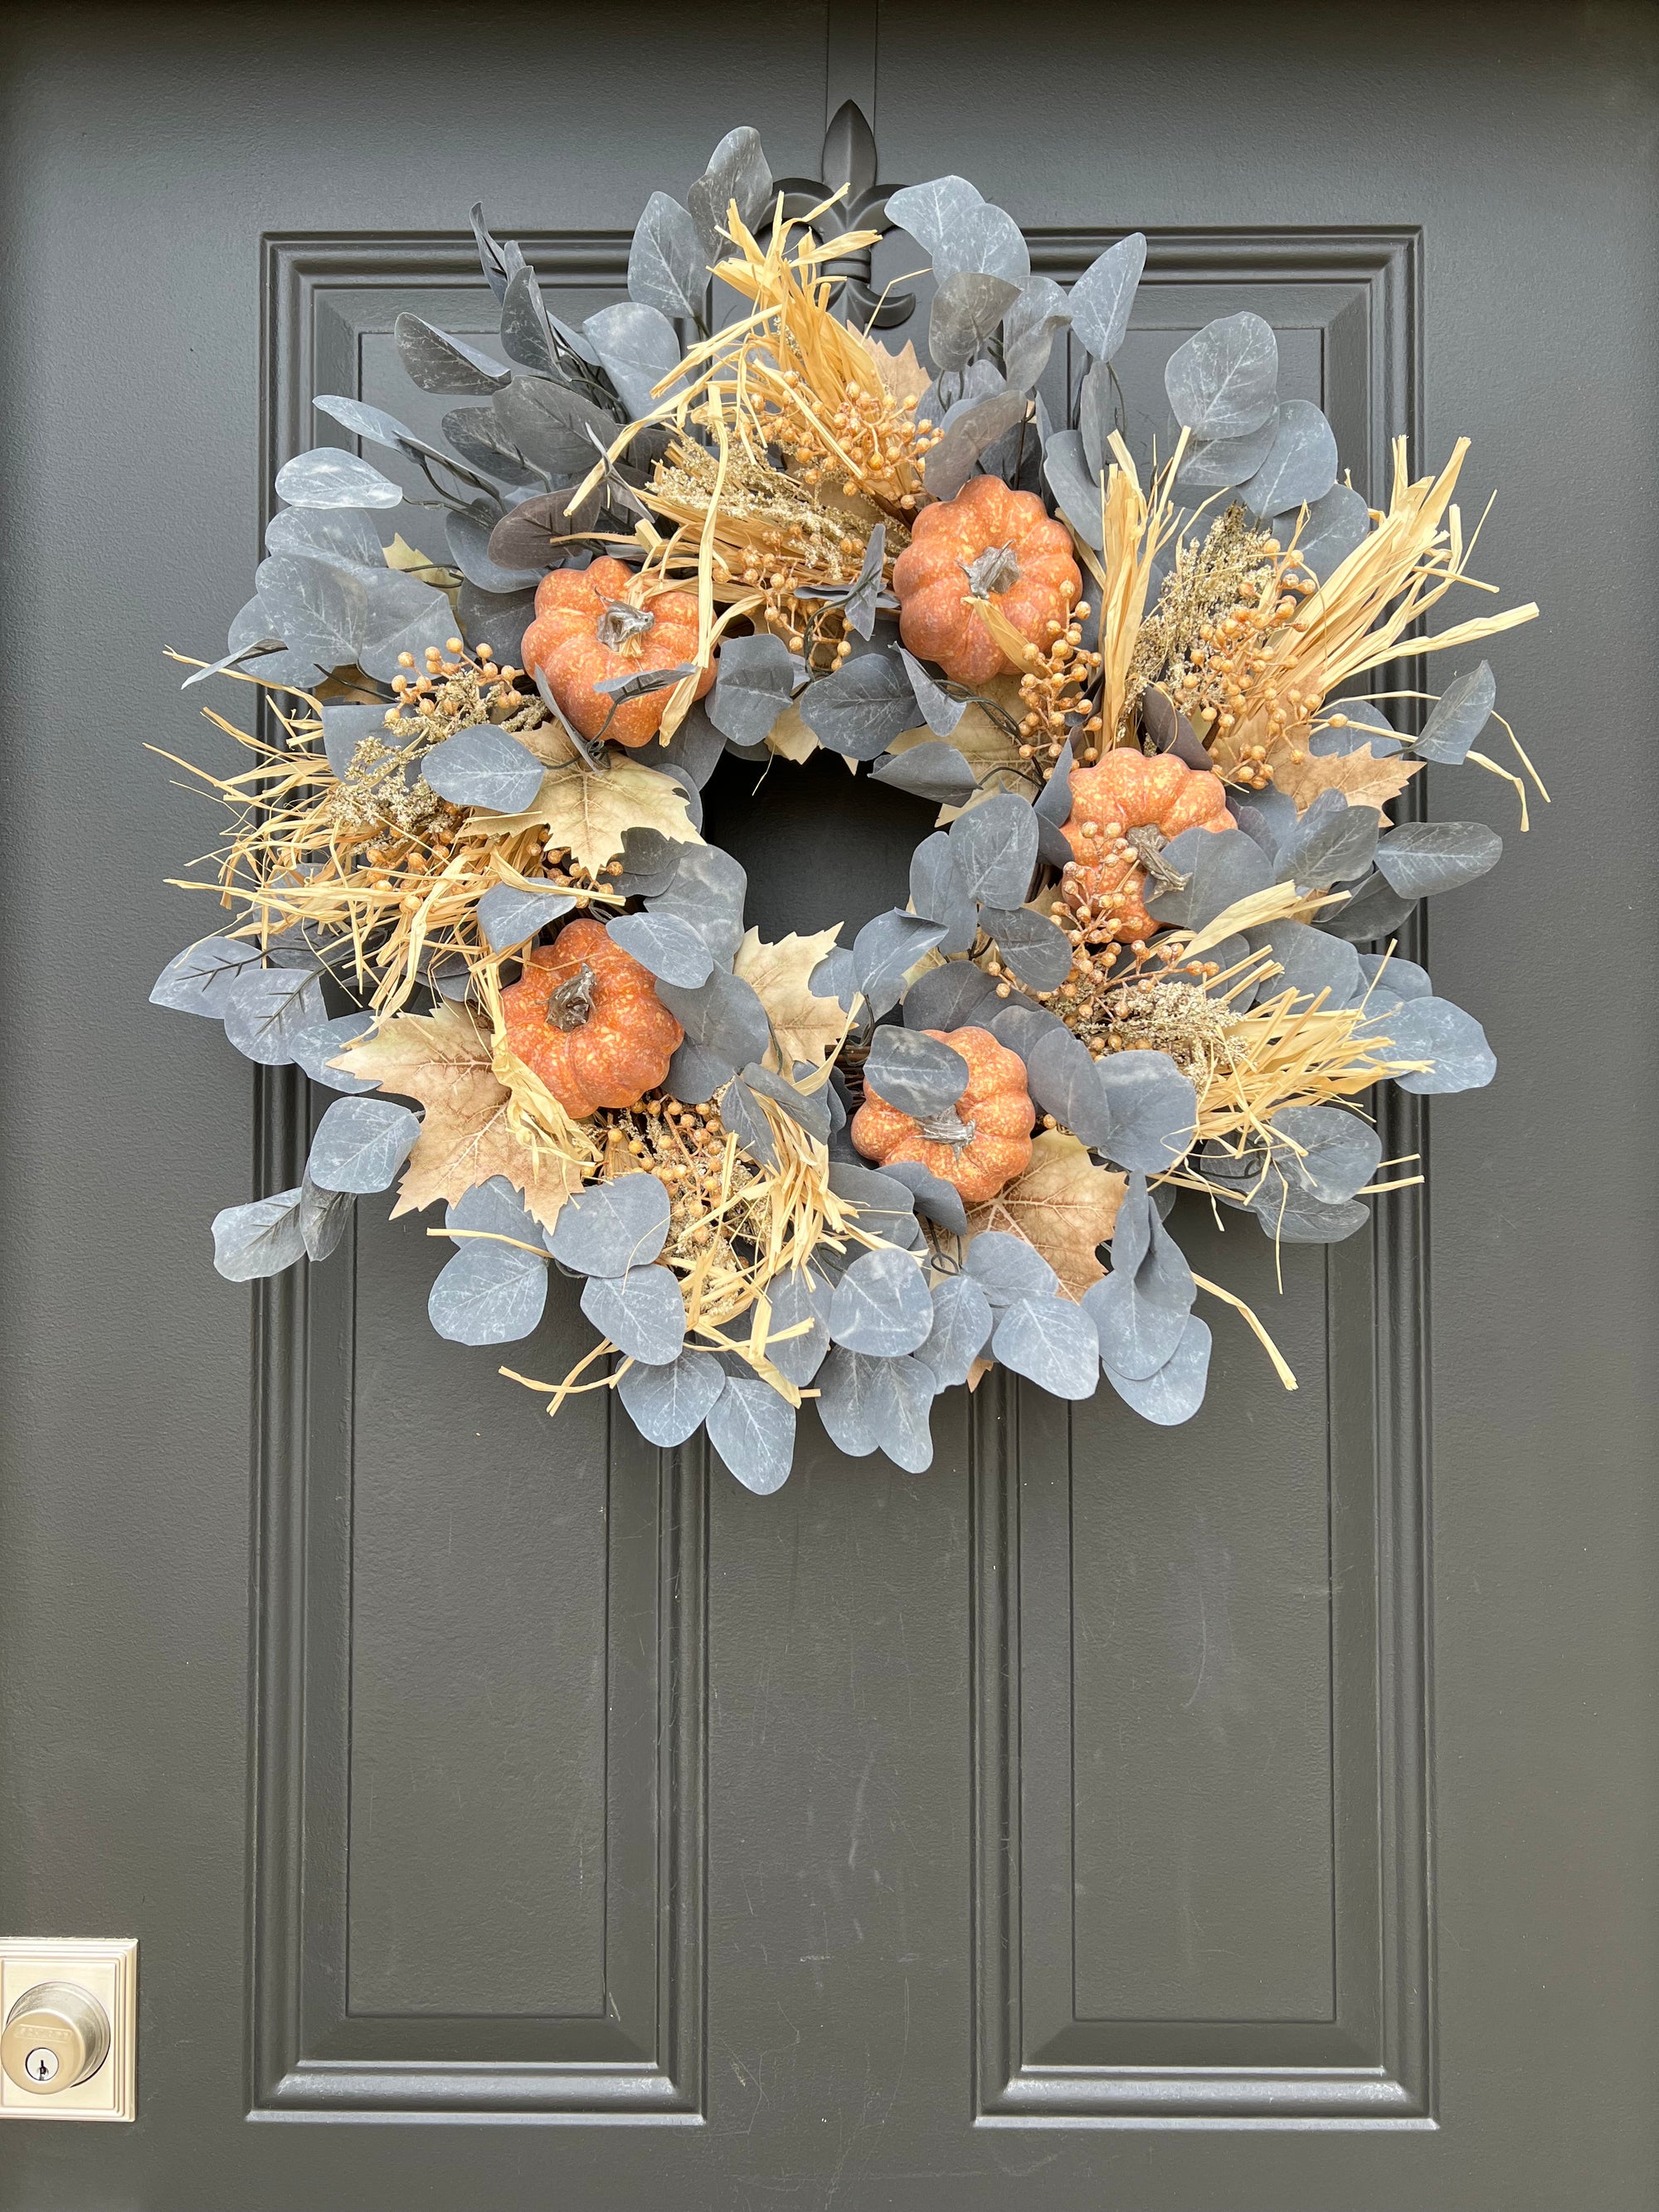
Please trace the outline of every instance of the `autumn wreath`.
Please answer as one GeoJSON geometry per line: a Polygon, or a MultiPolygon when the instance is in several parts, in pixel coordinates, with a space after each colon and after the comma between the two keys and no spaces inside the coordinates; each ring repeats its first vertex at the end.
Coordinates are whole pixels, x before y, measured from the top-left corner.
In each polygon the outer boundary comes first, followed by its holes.
{"type": "Polygon", "coordinates": [[[1388,1162],[1364,1100],[1385,1078],[1419,1093],[1484,1085],[1494,1066],[1480,1028],[1393,947],[1413,902],[1490,868],[1501,842],[1481,824],[1389,821],[1384,810],[1425,763],[1479,764],[1525,787],[1474,744],[1494,713],[1486,665],[1461,673],[1423,717],[1390,664],[1471,645],[1535,611],[1486,614],[1426,636],[1421,621],[1467,573],[1455,487],[1464,453],[1414,480],[1401,443],[1377,509],[1348,483],[1320,409],[1280,394],[1274,332],[1248,311],[1212,321],[1170,356],[1164,458],[1129,452],[1113,371],[1146,253],[1126,236],[1065,289],[1039,274],[1012,220],[958,177],[884,193],[860,117],[839,118],[840,189],[774,182],[753,131],[733,131],[682,204],[654,192],[633,237],[627,300],[567,325],[519,251],[473,224],[501,317],[500,356],[404,313],[397,343],[415,385],[451,400],[440,444],[356,398],[318,400],[340,433],[398,456],[404,484],[337,443],[287,463],[256,588],[209,675],[258,685],[272,719],[238,739],[252,764],[213,783],[234,818],[210,884],[236,920],[167,965],[156,1002],[220,1018],[234,1047],[330,1090],[300,1184],[217,1215],[216,1264],[237,1281],[330,1255],[359,1195],[397,1188],[396,1212],[445,1206],[430,1318],[446,1338],[500,1346],[538,1328],[553,1265],[580,1276],[594,1346],[562,1380],[514,1376],[551,1399],[611,1387],[647,1440],[672,1447],[702,1428],[735,1477],[761,1492],[786,1480],[804,1399],[842,1449],[927,1467],[932,1400],[997,1362],[1069,1401],[1110,1386],[1151,1421],[1181,1422],[1201,1402],[1211,1346],[1198,1291],[1238,1305],[1291,1381],[1258,1318],[1189,1269],[1164,1218],[1182,1189],[1287,1243],[1346,1238],[1412,1164],[1388,1162]],[[702,788],[726,748],[787,768],[818,748],[939,807],[899,904],[858,930],[765,942],[746,923],[744,869],[700,836],[702,788]],[[871,250],[898,228],[932,260],[927,366],[878,340],[915,302],[872,289],[871,250]]]}

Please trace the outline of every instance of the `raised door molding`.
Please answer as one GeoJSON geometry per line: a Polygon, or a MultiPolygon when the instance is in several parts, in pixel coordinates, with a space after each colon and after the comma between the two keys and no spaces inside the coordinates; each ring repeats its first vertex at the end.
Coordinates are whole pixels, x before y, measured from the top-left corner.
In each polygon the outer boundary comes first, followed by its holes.
{"type": "MultiPolygon", "coordinates": [[[[974,1477],[975,2112],[981,2121],[1425,2123],[1433,2106],[1426,1521],[1426,1261],[1420,1193],[1400,1191],[1378,1207],[1373,1234],[1328,1256],[1325,1297],[1329,1366],[1345,1379],[1328,1419],[1332,1815],[1330,2002],[1303,2020],[1085,2018],[1065,1887],[1071,1860],[1076,1724],[1068,1668],[1072,1467],[1074,1416],[994,1379],[976,1406],[974,1477]]],[[[702,2105],[706,1470],[702,1460],[615,1449],[608,1463],[610,1619],[645,1606],[656,1626],[645,1657],[607,1649],[607,1698],[620,1755],[607,1778],[607,1997],[597,2017],[352,2014],[346,1960],[349,1796],[342,1760],[350,1707],[350,1528],[355,1263],[343,1249],[331,1274],[277,1278],[258,1297],[252,2104],[260,2114],[474,2112],[695,2119],[702,2105]]],[[[1384,489],[1389,439],[1420,426],[1420,245],[1414,231],[1154,231],[1133,329],[1150,338],[1246,303],[1317,347],[1319,381],[1342,445],[1373,500],[1384,489]]],[[[484,329],[489,305],[468,235],[268,237],[264,264],[263,478],[315,440],[311,394],[361,389],[366,357],[405,306],[484,329]]],[[[622,289],[629,234],[547,233],[522,240],[550,290],[579,295],[622,289]]],[[[259,1187],[297,1182],[307,1139],[304,1081],[280,1070],[259,1075],[259,1187]]],[[[1081,272],[1111,233],[1034,232],[1033,267],[1064,279],[1081,272]]],[[[1391,1095],[1382,1121],[1388,1157],[1425,1152],[1421,1102],[1391,1095]]]]}

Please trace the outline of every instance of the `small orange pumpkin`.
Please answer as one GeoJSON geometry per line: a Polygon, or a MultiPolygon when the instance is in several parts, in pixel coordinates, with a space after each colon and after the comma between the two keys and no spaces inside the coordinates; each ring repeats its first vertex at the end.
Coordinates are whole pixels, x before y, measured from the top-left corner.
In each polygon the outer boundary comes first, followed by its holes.
{"type": "Polygon", "coordinates": [[[909,544],[895,562],[892,586],[901,603],[900,636],[910,652],[939,665],[951,679],[967,684],[981,684],[1013,668],[977,611],[967,603],[970,596],[990,599],[1021,635],[1035,644],[1048,645],[1050,620],[1065,626],[1082,591],[1082,580],[1066,526],[1048,516],[1035,494],[1011,489],[999,477],[981,474],[952,499],[924,507],[915,516],[909,544]]]}
{"type": "Polygon", "coordinates": [[[600,1108],[629,1108],[666,1077],[670,1060],[684,1036],[681,1026],[659,999],[650,971],[614,941],[599,921],[582,917],[568,923],[551,946],[537,946],[527,954],[522,979],[501,994],[507,1042],[574,1119],[586,1119],[600,1108]]]}
{"type": "MultiPolygon", "coordinates": [[[[543,674],[561,709],[582,736],[593,740],[603,728],[606,737],[629,749],[645,745],[658,733],[672,688],[618,703],[594,687],[601,681],[693,661],[696,657],[699,633],[698,602],[693,594],[679,592],[659,592],[643,602],[638,574],[621,562],[606,556],[583,570],[554,569],[536,589],[535,617],[524,635],[520,657],[526,670],[543,674]]],[[[712,665],[700,676],[695,696],[703,696],[715,679],[712,665]]]]}
{"type": "Polygon", "coordinates": [[[969,1068],[968,1085],[952,1109],[922,1122],[883,1101],[866,1082],[865,1099],[851,1123],[851,1139],[860,1152],[880,1164],[914,1162],[956,1187],[968,1205],[983,1205],[1030,1164],[1035,1114],[1023,1060],[982,1028],[967,1026],[951,1032],[927,1031],[962,1055],[969,1068]]]}
{"type": "Polygon", "coordinates": [[[1090,904],[1095,933],[1127,943],[1148,937],[1157,926],[1144,905],[1149,875],[1157,876],[1162,844],[1193,827],[1218,832],[1236,826],[1221,780],[1212,772],[1193,769],[1171,754],[1146,757],[1132,746],[1109,751],[1096,767],[1073,769],[1071,780],[1072,811],[1062,830],[1075,858],[1064,867],[1057,913],[1090,904]]]}

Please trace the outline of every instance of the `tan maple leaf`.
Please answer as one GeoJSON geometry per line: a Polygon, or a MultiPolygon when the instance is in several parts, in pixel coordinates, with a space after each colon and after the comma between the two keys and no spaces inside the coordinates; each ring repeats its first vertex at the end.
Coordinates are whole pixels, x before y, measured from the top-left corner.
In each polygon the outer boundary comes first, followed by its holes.
{"type": "Polygon", "coordinates": [[[986,1205],[969,1211],[969,1237],[995,1229],[1018,1235],[1031,1244],[1054,1270],[1065,1291],[1075,1300],[1105,1273],[1096,1256],[1096,1248],[1111,1234],[1127,1182],[1124,1174],[1095,1166],[1080,1140],[1065,1132],[1048,1131],[1036,1138],[1028,1170],[986,1205]]]}
{"type": "Polygon", "coordinates": [[[549,1144],[532,1143],[514,1123],[513,1092],[494,1073],[492,1034],[465,1008],[444,1000],[428,1015],[399,1014],[332,1063],[392,1092],[413,1099],[424,1109],[422,1128],[402,1177],[393,1216],[423,1208],[439,1200],[454,1202],[468,1189],[499,1174],[521,1192],[532,1214],[550,1226],[565,1199],[581,1182],[580,1168],[549,1144]]]}
{"type": "Polygon", "coordinates": [[[793,933],[775,944],[762,940],[756,928],[748,929],[735,958],[734,972],[756,990],[771,1022],[785,1073],[792,1072],[795,1061],[804,1061],[816,1068],[838,1050],[847,1031],[848,1016],[837,1000],[817,996],[809,988],[811,973],[834,945],[840,933],[840,924],[805,937],[793,933]]]}
{"type": "Polygon", "coordinates": [[[908,339],[897,354],[888,351],[878,341],[866,340],[884,389],[899,401],[914,397],[919,403],[931,387],[932,379],[916,355],[913,341],[908,339]]]}
{"type": "Polygon", "coordinates": [[[577,763],[550,771],[532,806],[516,815],[480,817],[492,834],[501,836],[538,826],[545,829],[551,849],[568,849],[578,866],[595,875],[622,850],[623,836],[629,828],[650,828],[678,842],[702,842],[691,822],[682,787],[668,775],[613,755],[607,771],[599,774],[577,763]]]}
{"type": "Polygon", "coordinates": [[[1299,812],[1304,812],[1323,790],[1338,790],[1352,805],[1370,805],[1379,809],[1396,796],[1422,765],[1401,757],[1373,758],[1367,745],[1349,755],[1317,755],[1304,751],[1300,759],[1294,758],[1290,748],[1281,744],[1269,756],[1267,763],[1274,785],[1292,799],[1299,812]]]}
{"type": "Polygon", "coordinates": [[[819,741],[813,732],[806,726],[796,703],[792,702],[785,708],[772,728],[766,741],[770,750],[797,763],[804,763],[819,747],[819,741]]]}

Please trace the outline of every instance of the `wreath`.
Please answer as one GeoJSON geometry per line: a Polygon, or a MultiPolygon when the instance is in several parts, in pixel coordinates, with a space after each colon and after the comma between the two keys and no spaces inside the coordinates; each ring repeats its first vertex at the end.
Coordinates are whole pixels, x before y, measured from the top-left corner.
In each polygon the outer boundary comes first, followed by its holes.
{"type": "Polygon", "coordinates": [[[727,136],[683,203],[654,191],[632,238],[628,298],[570,327],[551,312],[521,251],[472,223],[501,316],[501,357],[404,313],[396,342],[414,384],[452,400],[441,446],[356,398],[317,400],[341,433],[415,465],[419,499],[349,447],[325,444],[283,465],[256,588],[209,676],[258,685],[266,713],[251,731],[212,714],[252,763],[208,782],[231,811],[228,839],[205,881],[236,919],[168,963],[155,1002],[220,1020],[233,1047],[329,1090],[300,1185],[216,1215],[215,1264],[236,1282],[329,1256],[359,1195],[396,1190],[394,1212],[446,1207],[429,1317],[446,1339],[500,1346],[537,1329],[554,1266],[576,1276],[597,1342],[562,1380],[501,1371],[550,1399],[609,1388],[647,1440],[680,1446],[701,1429],[738,1480],[766,1493],[787,1479],[804,1399],[842,1450],[927,1468],[932,1401],[998,1363],[1064,1400],[1109,1386],[1149,1421],[1183,1422],[1203,1399],[1211,1347],[1200,1290],[1239,1310],[1290,1388],[1295,1379],[1243,1300],[1193,1274],[1165,1219],[1182,1189],[1286,1243],[1339,1241],[1365,1224],[1367,1195],[1401,1186],[1364,1102],[1385,1079],[1419,1094],[1484,1085],[1495,1066],[1480,1027],[1393,947],[1413,902],[1489,870],[1502,841],[1480,823],[1390,822],[1384,810],[1426,763],[1479,765],[1526,793],[1525,779],[1474,748],[1495,709],[1484,660],[1435,699],[1365,686],[1405,656],[1467,647],[1535,613],[1530,605],[1422,635],[1421,619],[1469,574],[1455,490],[1467,441],[1436,476],[1413,479],[1399,441],[1386,506],[1368,509],[1317,406],[1279,397],[1275,334],[1250,312],[1212,321],[1170,357],[1166,455],[1130,453],[1113,369],[1146,256],[1139,234],[1114,243],[1068,290],[1039,275],[1012,218],[957,176],[887,193],[860,115],[839,118],[840,185],[775,183],[752,129],[727,136]],[[744,870],[701,836],[701,789],[726,748],[787,768],[818,748],[939,808],[911,864],[908,900],[858,929],[765,942],[744,921],[744,870]],[[871,278],[872,248],[900,228],[932,260],[927,356],[880,341],[916,304],[871,278]]]}

